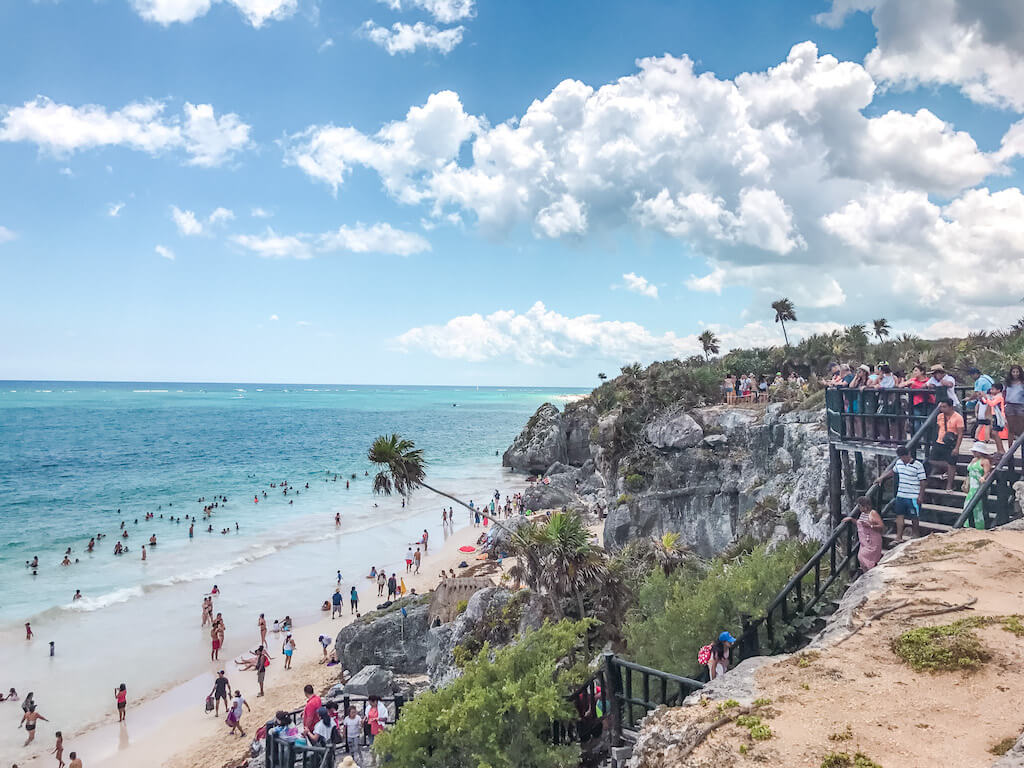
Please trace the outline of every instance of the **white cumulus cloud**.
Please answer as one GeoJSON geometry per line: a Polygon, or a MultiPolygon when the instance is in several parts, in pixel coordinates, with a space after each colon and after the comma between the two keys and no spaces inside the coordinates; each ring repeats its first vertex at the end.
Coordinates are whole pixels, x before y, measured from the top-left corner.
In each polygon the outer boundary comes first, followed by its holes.
{"type": "Polygon", "coordinates": [[[362,25],[362,32],[368,39],[384,49],[391,55],[413,53],[419,48],[433,49],[444,55],[448,54],[462,41],[464,30],[462,26],[444,29],[420,22],[411,25],[399,22],[393,24],[390,28],[378,25],[369,19],[362,25]]]}
{"type": "Polygon", "coordinates": [[[234,213],[229,209],[222,207],[218,207],[207,217],[207,222],[211,225],[215,225],[222,222],[233,220],[235,217],[234,213]]]}
{"type": "Polygon", "coordinates": [[[157,255],[163,258],[174,261],[176,255],[168,248],[162,245],[156,245],[154,249],[157,255]]]}
{"type": "Polygon", "coordinates": [[[203,226],[192,211],[180,209],[176,206],[171,205],[171,216],[181,235],[186,236],[195,236],[203,233],[203,226]]]}
{"type": "Polygon", "coordinates": [[[851,13],[868,12],[876,29],[877,45],[865,58],[866,68],[879,80],[901,86],[952,84],[959,87],[967,97],[981,103],[1010,107],[1024,112],[1024,4],[1015,0],[928,0],[924,2],[908,0],[832,0],[831,10],[818,16],[819,22],[831,27],[839,27],[851,13]]]}
{"type": "Polygon", "coordinates": [[[125,207],[125,203],[121,202],[108,204],[107,212],[110,217],[118,217],[121,211],[125,207]]]}
{"type": "Polygon", "coordinates": [[[280,235],[269,227],[263,235],[237,235],[231,238],[234,243],[264,258],[284,258],[309,259],[319,254],[343,252],[356,253],[375,253],[405,256],[432,250],[429,242],[418,234],[397,229],[386,223],[377,223],[372,225],[341,226],[336,230],[318,235],[302,233],[294,235],[280,235]]]}
{"type": "Polygon", "coordinates": [[[250,145],[250,127],[232,113],[217,117],[211,105],[185,103],[183,119],[165,116],[165,103],[158,101],[135,102],[115,111],[98,105],[86,105],[79,107],[56,103],[44,96],[38,96],[33,100],[7,110],[0,122],[0,141],[34,143],[55,156],[62,157],[77,151],[102,147],[121,146],[155,155],[180,148],[188,154],[188,164],[209,167],[222,164],[250,145]]]}
{"type": "MultiPolygon", "coordinates": [[[[405,352],[422,351],[440,358],[477,362],[500,358],[513,360],[528,365],[557,363],[583,357],[600,358],[624,363],[638,360],[642,362],[698,354],[702,348],[695,333],[680,337],[671,331],[658,334],[633,321],[604,320],[597,314],[567,316],[549,309],[539,300],[524,313],[508,310],[499,310],[486,315],[476,314],[455,317],[442,325],[426,325],[412,328],[394,339],[397,348],[405,352]]],[[[706,325],[718,336],[723,350],[752,345],[777,345],[782,337],[777,329],[757,321],[740,327],[706,325]]],[[[792,332],[794,339],[815,332],[827,332],[842,327],[836,323],[804,323],[792,332]]]]}
{"type": "Polygon", "coordinates": [[[261,207],[252,207],[250,214],[253,218],[270,218],[273,214],[269,211],[261,207]]]}
{"type": "Polygon", "coordinates": [[[17,236],[15,232],[5,226],[0,225],[0,244],[6,243],[16,239],[17,236]]]}
{"type": "MultiPolygon", "coordinates": [[[[286,160],[337,194],[354,166],[375,170],[387,192],[400,203],[423,206],[435,224],[454,216],[496,238],[526,227],[538,238],[594,237],[619,228],[652,231],[679,242],[681,252],[705,260],[707,267],[684,282],[692,290],[721,294],[731,286],[750,287],[756,303],[788,294],[813,322],[828,316],[853,322],[868,314],[919,323],[930,309],[916,288],[910,299],[886,270],[892,256],[863,250],[860,243],[899,212],[874,204],[879,189],[938,208],[950,231],[983,232],[962,217],[979,213],[955,202],[969,199],[989,179],[1010,174],[1010,162],[1024,154],[1024,120],[1009,127],[996,151],[984,151],[971,135],[933,111],[873,110],[879,87],[868,66],[821,53],[812,42],[801,42],[778,65],[728,78],[697,71],[690,57],[668,55],[637,60],[636,70],[597,87],[568,78],[531,102],[520,115],[492,125],[484,116],[468,113],[456,92],[440,91],[374,133],[348,126],[314,125],[286,140],[286,160]]],[[[966,281],[950,280],[944,291],[951,310],[970,317],[992,303],[966,281]]],[[[908,270],[922,278],[933,273],[924,249],[904,243],[908,270]]],[[[946,252],[968,258],[977,245],[946,237],[946,252]]]]}
{"type": "Polygon", "coordinates": [[[392,9],[398,11],[410,9],[419,9],[428,12],[438,22],[447,24],[470,18],[475,15],[475,0],[379,0],[387,5],[392,9]]]}
{"type": "MultiPolygon", "coordinates": [[[[222,0],[132,0],[133,6],[142,18],[167,26],[174,23],[187,23],[206,15],[214,3],[222,0]]],[[[298,0],[224,0],[238,9],[249,23],[256,28],[261,28],[267,21],[284,19],[293,14],[298,8],[298,0]]]]}
{"type": "Polygon", "coordinates": [[[648,281],[645,277],[644,277],[631,272],[622,274],[623,286],[628,290],[652,298],[658,298],[658,287],[648,281]]]}

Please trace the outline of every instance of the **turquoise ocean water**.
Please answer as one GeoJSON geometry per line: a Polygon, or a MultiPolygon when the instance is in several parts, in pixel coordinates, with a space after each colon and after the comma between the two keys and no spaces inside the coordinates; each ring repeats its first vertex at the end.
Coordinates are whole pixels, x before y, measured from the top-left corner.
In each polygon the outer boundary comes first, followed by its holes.
{"type": "MultiPolygon", "coordinates": [[[[331,593],[336,568],[360,586],[370,564],[398,567],[408,541],[425,528],[439,541],[441,499],[424,490],[407,505],[372,495],[366,449],[377,434],[396,432],[414,440],[430,460],[429,482],[480,501],[511,483],[499,457],[539,404],[577,393],[572,389],[225,384],[32,382],[0,381],[0,606],[0,688],[34,689],[44,714],[65,718],[65,731],[86,725],[126,669],[145,668],[132,679],[137,696],[159,690],[191,675],[208,650],[208,639],[198,628],[201,596],[216,582],[225,593],[218,606],[228,619],[228,653],[247,645],[232,628],[253,623],[258,612],[314,621],[319,603],[331,593]],[[214,534],[198,523],[190,541],[187,521],[171,522],[170,517],[201,514],[199,499],[223,495],[229,500],[213,517],[214,534]],[[119,558],[111,554],[124,520],[131,552],[119,558]],[[142,563],[138,549],[154,533],[159,543],[142,563]],[[285,481],[299,490],[286,496],[268,485],[285,481]],[[91,555],[84,551],[90,535],[106,533],[91,555]],[[26,644],[22,625],[30,619],[38,639],[26,644]],[[36,577],[24,564],[36,555],[40,561],[36,577]],[[73,566],[59,566],[65,550],[71,547],[73,566]],[[57,657],[48,658],[47,641],[57,642],[57,657]],[[337,530],[332,519],[340,511],[344,524],[337,530]],[[85,598],[71,603],[76,588],[85,598]],[[77,663],[62,661],[71,652],[77,663]]],[[[15,743],[0,735],[0,752],[15,743]]]]}

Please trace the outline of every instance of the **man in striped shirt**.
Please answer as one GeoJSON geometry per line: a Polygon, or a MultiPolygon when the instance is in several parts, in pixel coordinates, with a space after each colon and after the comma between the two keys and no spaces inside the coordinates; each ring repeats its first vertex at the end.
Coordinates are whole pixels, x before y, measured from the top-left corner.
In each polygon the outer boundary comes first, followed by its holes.
{"type": "Polygon", "coordinates": [[[912,456],[905,446],[900,446],[897,450],[897,459],[892,468],[886,471],[878,480],[879,485],[894,475],[897,479],[897,491],[892,505],[896,516],[896,543],[902,543],[906,516],[910,517],[915,538],[920,536],[920,511],[923,500],[927,478],[923,464],[912,456]]]}

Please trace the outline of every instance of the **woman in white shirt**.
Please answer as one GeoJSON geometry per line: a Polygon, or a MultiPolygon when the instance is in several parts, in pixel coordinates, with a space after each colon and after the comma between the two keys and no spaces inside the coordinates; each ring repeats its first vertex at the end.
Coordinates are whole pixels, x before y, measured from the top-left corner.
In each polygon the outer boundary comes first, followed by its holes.
{"type": "Polygon", "coordinates": [[[311,733],[308,729],[305,734],[308,742],[317,746],[328,747],[333,743],[332,734],[334,727],[326,707],[322,706],[316,710],[317,720],[311,733]]]}

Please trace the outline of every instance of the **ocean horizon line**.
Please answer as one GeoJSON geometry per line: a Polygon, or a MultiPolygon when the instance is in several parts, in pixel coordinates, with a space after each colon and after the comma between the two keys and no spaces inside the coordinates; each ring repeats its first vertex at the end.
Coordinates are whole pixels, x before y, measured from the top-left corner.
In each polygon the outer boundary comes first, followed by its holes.
{"type": "Polygon", "coordinates": [[[363,384],[311,382],[253,381],[198,381],[159,379],[133,379],[116,380],[94,379],[8,379],[0,378],[0,386],[15,385],[73,385],[77,384],[100,385],[155,385],[162,384],[179,386],[184,385],[196,386],[305,387],[326,387],[387,388],[414,387],[428,389],[442,389],[465,388],[495,390],[509,389],[522,390],[591,390],[594,386],[578,385],[543,385],[455,383],[451,384],[393,383],[367,383],[363,384]]]}

